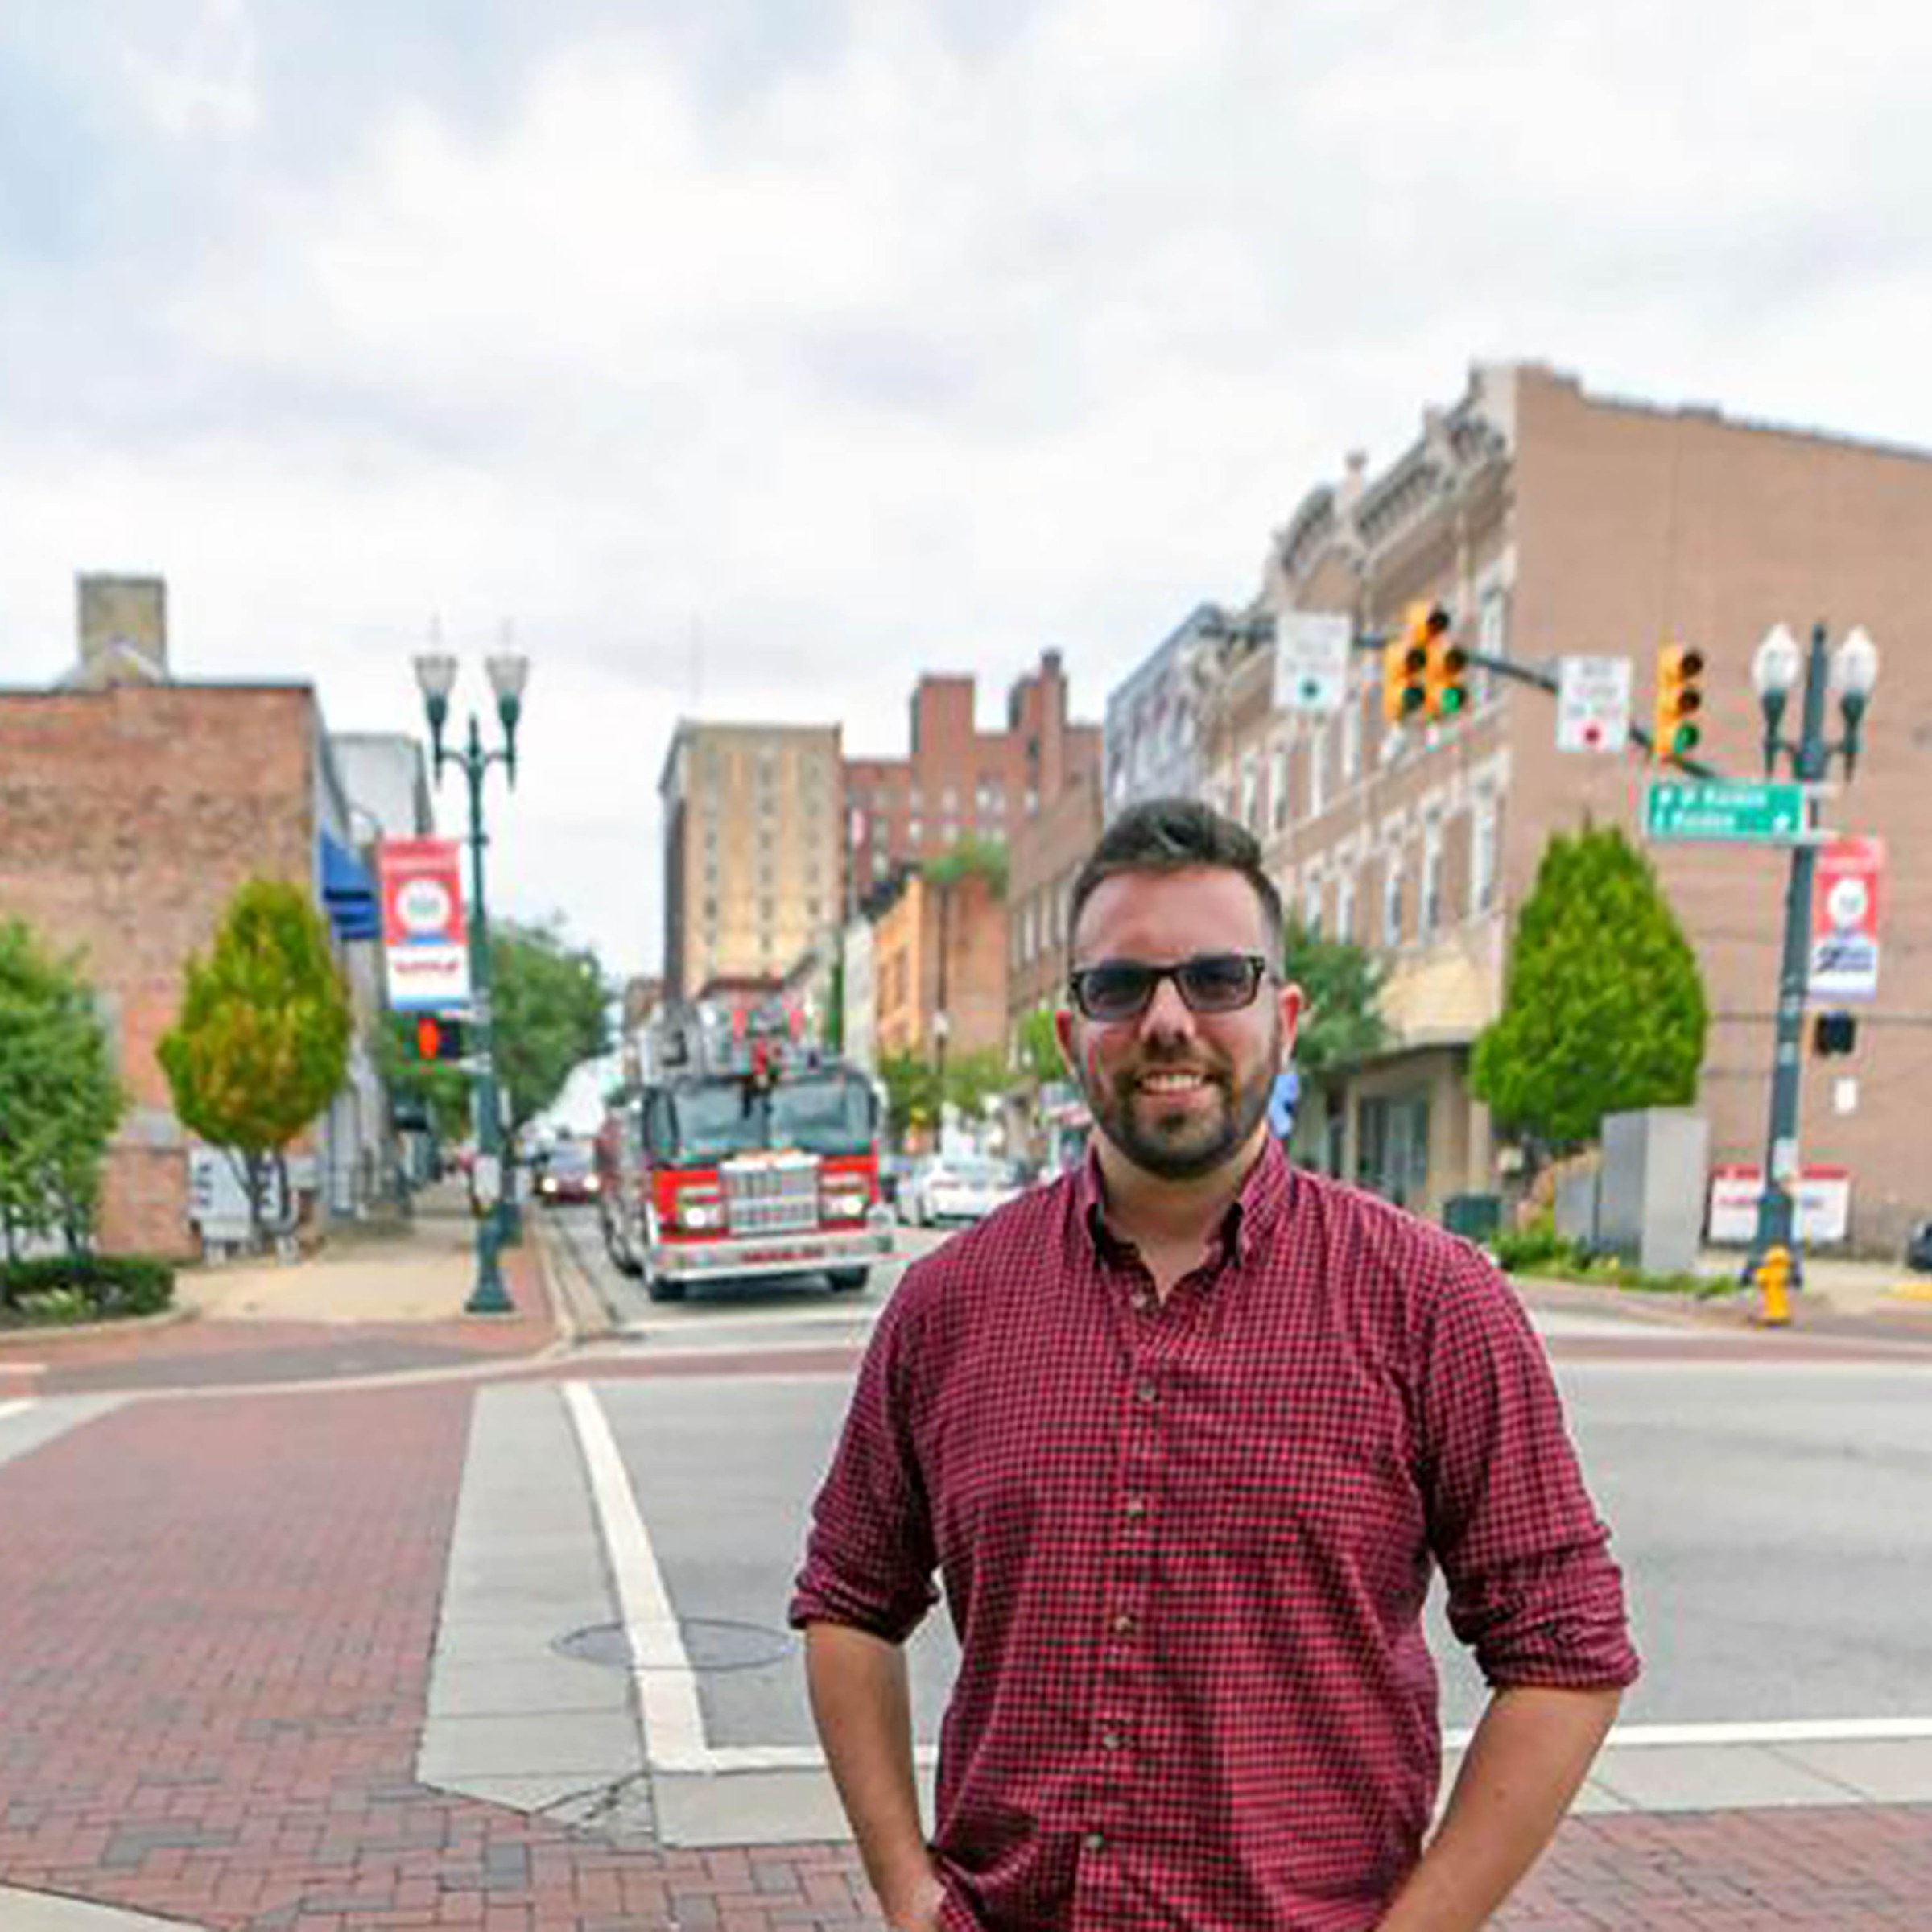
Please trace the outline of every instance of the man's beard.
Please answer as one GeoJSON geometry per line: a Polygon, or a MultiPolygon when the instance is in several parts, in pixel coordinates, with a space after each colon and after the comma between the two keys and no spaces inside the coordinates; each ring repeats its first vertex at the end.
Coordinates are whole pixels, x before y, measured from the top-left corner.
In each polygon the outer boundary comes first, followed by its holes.
{"type": "Polygon", "coordinates": [[[1197,1179],[1220,1166],[1245,1144],[1267,1113],[1280,1058],[1279,1021],[1270,1030],[1269,1047],[1257,1056],[1244,1080],[1225,1056],[1209,1055],[1200,1049],[1141,1054],[1132,1064],[1104,1076],[1092,1067],[1081,1084],[1096,1127],[1121,1155],[1141,1170],[1162,1180],[1197,1179]],[[1199,1073],[1212,1092],[1210,1104],[1177,1106],[1139,1087],[1147,1075],[1183,1069],[1199,1073]]]}

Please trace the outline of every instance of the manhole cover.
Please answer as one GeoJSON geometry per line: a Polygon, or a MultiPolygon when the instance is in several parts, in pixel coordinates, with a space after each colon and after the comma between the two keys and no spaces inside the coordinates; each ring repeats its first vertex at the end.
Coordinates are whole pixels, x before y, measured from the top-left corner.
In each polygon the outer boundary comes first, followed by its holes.
{"type": "MultiPolygon", "coordinates": [[[[789,1657],[796,1644],[791,1632],[729,1620],[690,1619],[680,1624],[680,1632],[691,1668],[698,1672],[720,1673],[765,1667],[789,1657]]],[[[587,1627],[557,1639],[553,1647],[563,1655],[611,1669],[629,1670],[632,1660],[624,1626],[615,1623],[587,1627]]]]}

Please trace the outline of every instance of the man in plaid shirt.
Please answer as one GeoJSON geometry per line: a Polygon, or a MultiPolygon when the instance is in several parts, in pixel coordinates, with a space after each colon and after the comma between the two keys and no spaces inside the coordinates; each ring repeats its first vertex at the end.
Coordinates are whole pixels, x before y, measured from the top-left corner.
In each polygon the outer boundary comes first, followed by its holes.
{"type": "Polygon", "coordinates": [[[1074,887],[1069,1001],[1059,1035],[1097,1129],[1084,1170],[1030,1193],[911,1268],[876,1330],[815,1515],[791,1616],[807,1633],[807,1676],[820,1736],[873,1884],[897,1932],[1476,1932],[1538,1856],[1576,1790],[1637,1669],[1607,1536],[1581,1481],[1546,1360],[1511,1290],[1477,1250],[1369,1195],[1290,1166],[1266,1126],[1271,1086],[1291,1050],[1301,994],[1280,980],[1281,906],[1248,833],[1191,800],[1135,808],[1108,831],[1074,887]],[[1435,1678],[1420,1627],[1429,1579],[1440,1567],[1452,1627],[1477,1657],[1492,1693],[1439,1828],[1424,1849],[1440,1768],[1435,1678]],[[941,1736],[935,1835],[924,1837],[914,1785],[903,1641],[934,1602],[938,1574],[963,1653],[941,1736]]]}

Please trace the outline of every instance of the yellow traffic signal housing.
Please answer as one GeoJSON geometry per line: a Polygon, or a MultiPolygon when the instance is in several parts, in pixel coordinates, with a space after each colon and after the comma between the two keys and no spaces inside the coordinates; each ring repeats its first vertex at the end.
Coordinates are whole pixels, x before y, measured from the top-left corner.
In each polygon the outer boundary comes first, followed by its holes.
{"type": "Polygon", "coordinates": [[[1703,653],[1694,648],[1675,642],[1660,647],[1657,654],[1652,756],[1664,762],[1681,760],[1693,754],[1702,741],[1701,715],[1704,703],[1700,683],[1706,664],[1703,653]]]}
{"type": "Polygon", "coordinates": [[[1402,631],[1383,646],[1383,708],[1385,720],[1393,726],[1414,720],[1423,712],[1428,700],[1430,607],[1418,603],[1409,607],[1402,631]]]}
{"type": "Polygon", "coordinates": [[[1449,615],[1439,607],[1430,612],[1427,621],[1426,689],[1426,712],[1432,720],[1452,719],[1468,708],[1468,653],[1451,633],[1449,615]]]}

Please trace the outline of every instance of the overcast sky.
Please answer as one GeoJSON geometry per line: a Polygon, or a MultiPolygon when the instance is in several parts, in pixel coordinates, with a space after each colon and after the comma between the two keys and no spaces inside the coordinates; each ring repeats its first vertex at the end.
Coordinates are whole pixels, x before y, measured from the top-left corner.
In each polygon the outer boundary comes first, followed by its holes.
{"type": "Polygon", "coordinates": [[[73,659],[73,574],[113,568],[166,576],[178,675],[314,679],[334,729],[410,730],[419,716],[409,663],[435,611],[468,665],[459,708],[506,618],[533,661],[518,793],[490,792],[496,902],[528,918],[554,913],[617,970],[655,966],[662,940],[655,780],[677,716],[841,721],[849,753],[903,756],[906,699],[919,668],[976,671],[985,721],[1043,646],[1062,648],[1084,716],[1198,600],[1252,594],[1270,531],[1357,446],[1386,463],[1480,359],[1538,358],[1580,374],[1592,390],[1932,445],[1932,142],[1923,133],[1932,10],[1899,3],[1832,9],[1621,0],[1592,20],[1534,0],[1426,6],[1377,0],[8,0],[0,9],[0,683],[47,683],[73,659]]]}

